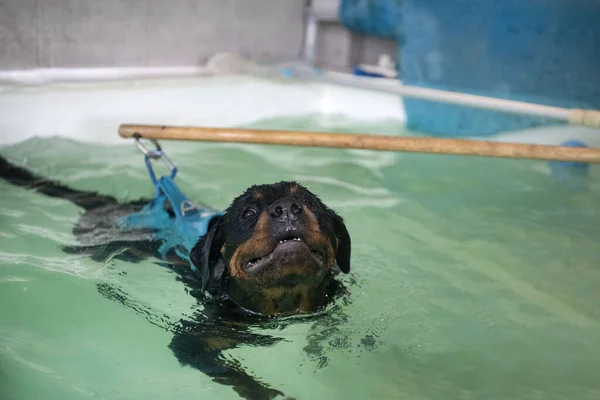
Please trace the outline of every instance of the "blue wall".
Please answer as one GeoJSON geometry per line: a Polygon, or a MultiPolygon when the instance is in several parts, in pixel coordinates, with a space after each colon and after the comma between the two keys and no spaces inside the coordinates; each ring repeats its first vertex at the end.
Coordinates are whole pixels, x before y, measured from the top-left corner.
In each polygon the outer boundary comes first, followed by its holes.
{"type": "MultiPolygon", "coordinates": [[[[379,8],[366,8],[372,12],[363,15],[383,22],[395,17],[396,25],[395,35],[399,45],[399,75],[405,84],[443,89],[566,107],[600,108],[600,0],[412,0],[392,1],[344,0],[339,13],[344,20],[343,9],[358,3],[379,4],[379,8]]],[[[490,135],[502,131],[555,123],[554,121],[518,116],[411,99],[405,99],[409,128],[440,136],[490,135]]],[[[357,28],[343,22],[350,30],[357,28]]],[[[391,34],[387,27],[384,33],[391,34]]]]}

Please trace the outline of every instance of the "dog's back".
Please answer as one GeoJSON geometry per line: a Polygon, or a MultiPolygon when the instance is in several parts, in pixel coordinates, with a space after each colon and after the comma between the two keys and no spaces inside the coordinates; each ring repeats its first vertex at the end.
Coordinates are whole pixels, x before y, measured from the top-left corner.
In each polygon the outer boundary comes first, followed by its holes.
{"type": "Polygon", "coordinates": [[[126,215],[139,211],[149,200],[144,199],[123,203],[119,203],[114,197],[91,191],[74,189],[48,178],[40,176],[22,166],[13,163],[0,155],[0,178],[13,185],[26,189],[32,190],[50,197],[66,200],[82,208],[84,212],[74,226],[73,233],[80,245],[74,246],[64,246],[63,250],[69,254],[86,254],[95,261],[102,262],[111,257],[131,262],[137,262],[148,257],[154,256],[159,245],[153,238],[152,232],[145,230],[123,230],[119,225],[118,220],[126,215]]]}
{"type": "Polygon", "coordinates": [[[86,210],[90,210],[96,208],[108,205],[116,205],[117,201],[114,197],[99,194],[95,192],[76,190],[63,185],[55,181],[37,175],[21,166],[11,163],[7,159],[0,155],[0,177],[13,185],[33,190],[45,195],[52,197],[65,199],[70,201],[86,210]]]}

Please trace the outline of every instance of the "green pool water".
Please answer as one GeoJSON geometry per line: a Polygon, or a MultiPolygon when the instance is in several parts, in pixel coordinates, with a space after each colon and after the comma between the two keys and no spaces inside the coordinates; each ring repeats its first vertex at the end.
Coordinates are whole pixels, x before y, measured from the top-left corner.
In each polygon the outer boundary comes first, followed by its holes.
{"type": "MultiPolygon", "coordinates": [[[[600,399],[600,170],[593,166],[586,186],[554,183],[547,164],[542,162],[307,148],[163,142],[163,146],[180,170],[177,181],[190,198],[222,209],[250,184],[292,179],[304,184],[344,217],[353,240],[352,275],[344,278],[350,292],[346,300],[335,303],[325,311],[332,317],[256,328],[258,332],[286,339],[270,347],[242,347],[227,352],[225,357],[236,360],[258,378],[295,399],[600,399]]],[[[7,400],[52,399],[236,399],[237,393],[189,367],[181,367],[168,346],[173,334],[161,327],[191,314],[197,305],[170,271],[150,260],[135,264],[110,259],[102,263],[60,251],[63,245],[76,243],[71,231],[81,212],[75,205],[0,183],[0,398],[7,400]],[[108,283],[128,296],[130,308],[99,295],[97,283],[108,283]]],[[[33,139],[0,148],[0,154],[78,189],[98,190],[126,200],[153,195],[141,155],[131,142],[108,146],[55,138],[33,139]]],[[[262,121],[254,126],[272,128],[317,129],[404,134],[400,129],[386,124],[366,125],[343,121],[337,126],[321,126],[317,118],[310,117],[262,121]]]]}

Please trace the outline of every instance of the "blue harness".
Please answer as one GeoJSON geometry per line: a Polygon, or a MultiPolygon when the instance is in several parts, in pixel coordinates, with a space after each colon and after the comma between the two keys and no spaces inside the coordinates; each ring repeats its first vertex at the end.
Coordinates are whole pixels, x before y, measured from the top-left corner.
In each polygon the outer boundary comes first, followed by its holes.
{"type": "Polygon", "coordinates": [[[138,212],[126,216],[120,220],[121,227],[127,229],[154,230],[154,237],[162,242],[158,250],[160,257],[166,259],[169,252],[173,251],[181,258],[188,261],[192,270],[197,271],[188,255],[200,237],[206,235],[210,222],[213,218],[224,214],[206,206],[200,206],[192,202],[183,194],[174,181],[178,169],[170,160],[163,151],[157,141],[151,140],[156,147],[153,151],[148,149],[141,143],[139,135],[135,138],[137,147],[144,153],[145,163],[151,180],[156,189],[153,199],[138,212]],[[162,159],[170,170],[170,175],[157,178],[152,166],[152,159],[162,159]],[[170,204],[175,217],[165,209],[166,202],[170,204]]]}

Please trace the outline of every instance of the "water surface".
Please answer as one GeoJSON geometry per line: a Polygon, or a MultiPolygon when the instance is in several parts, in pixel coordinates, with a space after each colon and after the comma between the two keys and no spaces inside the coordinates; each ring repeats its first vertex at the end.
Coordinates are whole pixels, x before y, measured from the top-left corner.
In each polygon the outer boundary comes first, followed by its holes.
{"type": "MultiPolygon", "coordinates": [[[[305,320],[258,330],[285,339],[271,347],[243,347],[227,352],[261,380],[297,399],[349,398],[462,399],[596,399],[600,397],[600,206],[600,171],[594,166],[586,184],[555,183],[545,162],[270,146],[163,142],[163,146],[180,169],[177,181],[189,197],[221,209],[251,184],[294,179],[304,184],[344,217],[353,240],[352,275],[344,278],[350,289],[348,298],[328,308],[329,319],[305,320]]],[[[61,246],[76,243],[71,231],[81,212],[75,205],[0,183],[0,392],[2,399],[91,399],[239,398],[229,387],[219,386],[195,369],[180,366],[167,346],[173,335],[162,326],[192,314],[197,304],[171,272],[151,260],[135,264],[110,259],[103,263],[61,252],[61,246]],[[127,295],[136,310],[99,295],[96,284],[108,283],[127,295]]],[[[56,138],[32,139],[0,149],[2,155],[79,189],[98,190],[126,201],[153,194],[141,156],[131,142],[107,146],[56,138]]],[[[366,125],[344,120],[324,127],[316,117],[264,120],[255,126],[272,128],[317,129],[404,134],[399,128],[384,124],[366,125]]]]}

